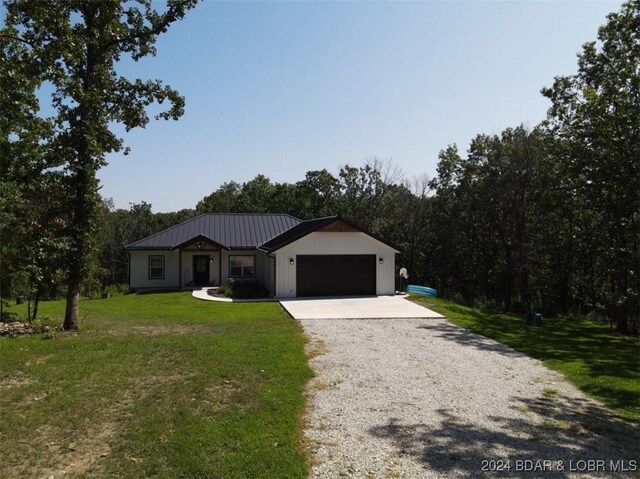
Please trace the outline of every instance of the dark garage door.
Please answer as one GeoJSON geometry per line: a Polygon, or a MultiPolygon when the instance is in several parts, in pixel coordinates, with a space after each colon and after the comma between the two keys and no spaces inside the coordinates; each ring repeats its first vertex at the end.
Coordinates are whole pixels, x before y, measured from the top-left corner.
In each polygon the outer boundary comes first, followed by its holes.
{"type": "Polygon", "coordinates": [[[376,295],[376,255],[298,255],[296,259],[297,289],[297,296],[323,296],[346,295],[376,295]]]}

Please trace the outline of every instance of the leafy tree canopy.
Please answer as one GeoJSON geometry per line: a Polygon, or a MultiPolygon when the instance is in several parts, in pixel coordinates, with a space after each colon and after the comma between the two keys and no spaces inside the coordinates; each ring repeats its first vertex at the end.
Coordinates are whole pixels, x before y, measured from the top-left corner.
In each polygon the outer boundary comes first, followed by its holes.
{"type": "MultiPolygon", "coordinates": [[[[169,0],[163,12],[155,11],[150,0],[126,1],[106,0],[97,2],[68,0],[45,2],[29,0],[5,0],[6,16],[5,25],[1,31],[3,60],[1,73],[15,90],[9,95],[30,106],[29,116],[37,117],[36,90],[40,88],[52,89],[51,104],[54,112],[46,123],[52,130],[44,142],[46,167],[61,167],[67,176],[65,194],[69,216],[66,233],[69,237],[67,310],[65,317],[65,329],[78,328],[78,305],[81,282],[88,272],[92,236],[100,203],[96,171],[106,164],[105,155],[124,149],[123,140],[113,132],[112,125],[119,122],[128,130],[146,125],[149,121],[147,107],[153,103],[168,103],[169,107],[155,116],[161,119],[177,119],[183,114],[185,101],[177,91],[157,80],[131,80],[119,74],[116,68],[123,55],[130,56],[134,61],[156,53],[155,44],[158,36],[166,32],[171,24],[183,18],[188,10],[195,6],[197,0],[169,0]]],[[[14,124],[21,114],[18,107],[9,110],[8,124],[14,124]]],[[[29,155],[17,155],[12,161],[22,158],[21,166],[28,169],[32,162],[29,155]]],[[[33,125],[23,122],[25,132],[34,132],[33,125]]],[[[17,131],[17,138],[26,137],[17,131]]]]}

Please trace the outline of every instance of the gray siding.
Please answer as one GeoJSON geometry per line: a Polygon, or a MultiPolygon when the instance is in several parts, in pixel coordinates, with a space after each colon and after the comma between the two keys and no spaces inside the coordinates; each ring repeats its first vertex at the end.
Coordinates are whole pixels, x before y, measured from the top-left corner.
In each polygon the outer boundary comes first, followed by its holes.
{"type": "Polygon", "coordinates": [[[146,251],[130,251],[130,288],[135,290],[139,289],[156,288],[162,289],[165,288],[179,288],[179,251],[166,251],[148,250],[146,251]],[[160,255],[165,257],[165,275],[164,279],[149,279],[148,274],[148,259],[149,255],[160,255]]]}

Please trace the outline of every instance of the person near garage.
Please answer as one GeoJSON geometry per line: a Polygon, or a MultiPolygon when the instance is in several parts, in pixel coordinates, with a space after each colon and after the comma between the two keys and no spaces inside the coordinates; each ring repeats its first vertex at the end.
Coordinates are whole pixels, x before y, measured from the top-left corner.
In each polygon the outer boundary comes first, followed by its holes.
{"type": "Polygon", "coordinates": [[[408,279],[409,277],[407,269],[404,267],[402,267],[399,272],[400,280],[400,292],[405,293],[406,293],[408,283],[408,279]]]}

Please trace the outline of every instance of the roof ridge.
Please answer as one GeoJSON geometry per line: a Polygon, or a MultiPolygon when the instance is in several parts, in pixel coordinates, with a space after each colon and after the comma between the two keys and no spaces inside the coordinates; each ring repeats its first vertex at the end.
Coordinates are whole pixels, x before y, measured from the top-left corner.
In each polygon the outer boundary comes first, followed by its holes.
{"type": "Polygon", "coordinates": [[[329,215],[327,216],[322,217],[307,219],[309,220],[303,220],[300,222],[304,222],[319,221],[321,220],[336,219],[340,217],[337,215],[329,215]]]}
{"type": "Polygon", "coordinates": [[[295,219],[299,221],[304,221],[288,213],[248,213],[244,212],[242,213],[202,213],[198,216],[212,215],[221,216],[244,216],[248,215],[255,216],[287,216],[291,218],[295,219]]]}
{"type": "Polygon", "coordinates": [[[186,224],[193,221],[207,214],[201,214],[194,217],[177,224],[169,227],[162,230],[140,239],[133,242],[125,246],[133,246],[138,243],[152,238],[166,232],[167,231],[178,227],[186,224]]]}
{"type": "Polygon", "coordinates": [[[273,237],[280,235],[264,232],[267,231],[286,231],[302,223],[304,221],[286,213],[202,213],[194,217],[186,220],[128,244],[125,248],[142,248],[150,243],[159,242],[167,242],[167,246],[173,245],[177,237],[182,237],[185,229],[202,235],[212,241],[230,247],[235,245],[226,243],[233,240],[227,234],[211,236],[206,232],[211,232],[211,225],[220,223],[229,224],[220,231],[243,224],[250,225],[249,232],[241,232],[242,242],[250,242],[256,247],[263,243],[262,236],[273,237]]]}

